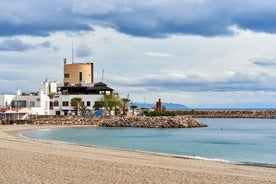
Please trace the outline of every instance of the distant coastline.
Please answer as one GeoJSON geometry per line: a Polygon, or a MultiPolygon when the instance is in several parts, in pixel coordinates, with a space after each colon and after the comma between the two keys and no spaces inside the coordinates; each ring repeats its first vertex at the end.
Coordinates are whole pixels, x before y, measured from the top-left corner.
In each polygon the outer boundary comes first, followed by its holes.
{"type": "Polygon", "coordinates": [[[191,109],[193,110],[173,110],[163,111],[158,113],[152,112],[147,112],[146,115],[153,116],[159,116],[157,115],[166,116],[190,116],[193,118],[251,118],[270,119],[276,119],[276,110],[197,110],[191,109]]]}
{"type": "MultiPolygon", "coordinates": [[[[204,110],[219,111],[223,110],[234,111],[245,111],[243,110],[250,111],[254,110],[258,111],[271,110],[276,110],[276,107],[260,107],[262,108],[254,107],[256,108],[250,107],[190,107],[182,104],[174,103],[163,103],[162,105],[168,110],[204,110]]],[[[145,108],[154,108],[155,106],[155,104],[151,103],[139,103],[134,102],[135,105],[137,105],[138,109],[145,108]]]]}
{"type": "Polygon", "coordinates": [[[191,116],[194,118],[252,118],[271,119],[276,119],[276,110],[195,110],[194,112],[193,110],[191,116]]]}

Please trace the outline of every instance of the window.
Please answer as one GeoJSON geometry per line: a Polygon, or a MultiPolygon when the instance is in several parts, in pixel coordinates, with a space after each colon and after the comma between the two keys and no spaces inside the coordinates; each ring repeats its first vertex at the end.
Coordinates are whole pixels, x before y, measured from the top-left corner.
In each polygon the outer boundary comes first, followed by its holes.
{"type": "Polygon", "coordinates": [[[65,75],[64,73],[64,78],[69,78],[70,76],[67,72],[65,75]]]}
{"type": "Polygon", "coordinates": [[[18,100],[20,101],[12,101],[12,107],[26,107],[26,103],[27,105],[26,101],[22,101],[18,100]]]}
{"type": "Polygon", "coordinates": [[[50,110],[53,110],[53,102],[50,102],[50,110]]]}
{"type": "Polygon", "coordinates": [[[54,105],[55,107],[59,106],[59,102],[58,101],[54,101],[54,105]]]}
{"type": "Polygon", "coordinates": [[[82,79],[82,72],[79,72],[79,80],[81,83],[82,79]]]}
{"type": "Polygon", "coordinates": [[[69,102],[67,101],[63,101],[62,104],[62,106],[69,106],[69,102]]]}
{"type": "Polygon", "coordinates": [[[30,102],[30,107],[34,107],[35,106],[35,102],[30,102]]]}
{"type": "Polygon", "coordinates": [[[91,103],[92,102],[88,101],[86,102],[86,106],[90,107],[91,103]]]}

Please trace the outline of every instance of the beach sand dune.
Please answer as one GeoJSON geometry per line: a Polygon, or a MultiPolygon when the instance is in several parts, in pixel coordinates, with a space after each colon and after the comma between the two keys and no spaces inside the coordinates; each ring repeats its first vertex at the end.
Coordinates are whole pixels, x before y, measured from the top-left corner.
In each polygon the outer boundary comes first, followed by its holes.
{"type": "Polygon", "coordinates": [[[204,160],[182,158],[130,151],[117,150],[77,145],[45,141],[41,141],[17,136],[16,132],[29,129],[46,128],[59,128],[55,126],[17,125],[15,126],[12,125],[8,126],[0,126],[0,183],[10,184],[35,183],[37,184],[42,183],[60,183],[64,184],[71,183],[150,183],[167,183],[204,184],[212,183],[216,184],[221,183],[235,183],[239,184],[246,183],[250,184],[271,183],[276,183],[276,168],[240,165],[230,164],[204,160]]]}

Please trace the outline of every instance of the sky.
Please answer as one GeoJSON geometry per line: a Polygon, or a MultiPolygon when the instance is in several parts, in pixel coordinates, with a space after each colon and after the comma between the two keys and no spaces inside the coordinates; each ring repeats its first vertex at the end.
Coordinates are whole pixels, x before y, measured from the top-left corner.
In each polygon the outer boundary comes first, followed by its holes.
{"type": "Polygon", "coordinates": [[[0,0],[0,94],[13,94],[18,87],[25,92],[33,92],[38,90],[39,83],[45,81],[63,81],[63,58],[67,58],[68,63],[72,62],[72,46],[74,62],[93,62],[95,70],[95,82],[105,82],[123,97],[129,96],[132,102],[155,103],[160,97],[163,102],[183,104],[192,108],[276,108],[276,1],[272,0],[144,0],[47,0],[0,0]]]}

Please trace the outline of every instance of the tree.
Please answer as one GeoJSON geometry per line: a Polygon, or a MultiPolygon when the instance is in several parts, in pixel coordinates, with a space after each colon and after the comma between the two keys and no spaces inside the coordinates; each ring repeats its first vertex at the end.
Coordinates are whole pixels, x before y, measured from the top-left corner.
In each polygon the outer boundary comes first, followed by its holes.
{"type": "Polygon", "coordinates": [[[114,109],[115,110],[117,108],[121,108],[121,100],[118,93],[108,93],[110,94],[105,93],[102,98],[101,101],[103,101],[104,106],[107,111],[108,111],[109,115],[111,115],[111,111],[114,109]]]}
{"type": "Polygon", "coordinates": [[[51,100],[55,95],[55,93],[49,93],[48,95],[51,100]]]}
{"type": "Polygon", "coordinates": [[[123,115],[126,115],[127,105],[128,107],[128,102],[132,101],[128,98],[121,98],[121,100],[123,104],[122,105],[123,115]]]}
{"type": "Polygon", "coordinates": [[[137,108],[137,105],[133,104],[130,106],[132,110],[132,116],[134,116],[135,109],[137,108]]]}
{"type": "Polygon", "coordinates": [[[101,110],[104,106],[104,102],[102,101],[95,101],[94,105],[93,106],[94,109],[97,110],[101,110]]]}
{"type": "Polygon", "coordinates": [[[74,108],[75,114],[76,115],[78,115],[79,106],[80,108],[82,104],[83,106],[82,98],[75,97],[71,99],[71,103],[70,103],[73,108],[74,108]]]}
{"type": "Polygon", "coordinates": [[[86,106],[82,103],[80,107],[80,112],[82,116],[86,115],[92,112],[91,111],[91,110],[86,106]]]}

